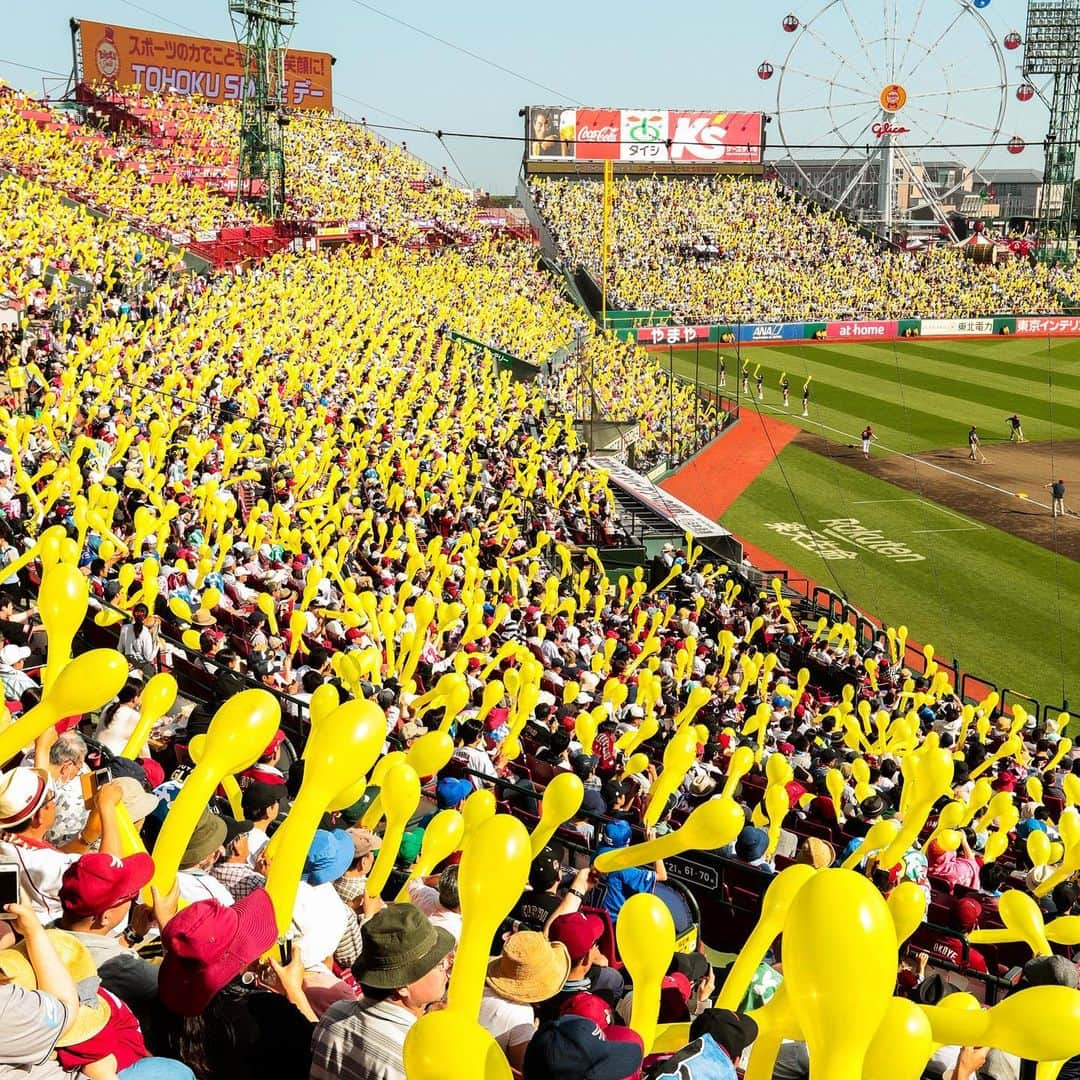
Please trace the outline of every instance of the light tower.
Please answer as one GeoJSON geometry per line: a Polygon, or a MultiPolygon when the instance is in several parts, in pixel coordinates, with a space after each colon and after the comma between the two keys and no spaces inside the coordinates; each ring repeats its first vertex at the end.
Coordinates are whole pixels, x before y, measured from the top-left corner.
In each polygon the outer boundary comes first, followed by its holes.
{"type": "Polygon", "coordinates": [[[1038,76],[1051,76],[1053,80],[1052,97],[1039,93],[1050,112],[1050,123],[1045,142],[1045,162],[1040,213],[1040,250],[1043,258],[1073,258],[1072,244],[1077,152],[1080,135],[1080,0],[1029,0],[1024,46],[1023,73],[1027,79],[1038,76]]]}
{"type": "Polygon", "coordinates": [[[296,23],[296,0],[229,0],[229,10],[236,38],[244,58],[244,80],[238,178],[238,198],[260,202],[269,219],[279,218],[285,206],[285,168],[283,128],[288,122],[285,76],[285,57],[291,32],[296,23]]]}

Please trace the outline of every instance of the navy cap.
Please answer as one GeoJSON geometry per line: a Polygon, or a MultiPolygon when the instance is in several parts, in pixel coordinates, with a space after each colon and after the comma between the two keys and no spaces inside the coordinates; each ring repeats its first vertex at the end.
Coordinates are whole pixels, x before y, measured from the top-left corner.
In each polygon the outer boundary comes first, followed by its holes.
{"type": "Polygon", "coordinates": [[[627,1039],[606,1037],[593,1021],[576,1015],[567,1015],[539,1027],[527,1048],[522,1069],[524,1080],[627,1080],[638,1072],[643,1062],[643,1047],[637,1036],[627,1039]]]}

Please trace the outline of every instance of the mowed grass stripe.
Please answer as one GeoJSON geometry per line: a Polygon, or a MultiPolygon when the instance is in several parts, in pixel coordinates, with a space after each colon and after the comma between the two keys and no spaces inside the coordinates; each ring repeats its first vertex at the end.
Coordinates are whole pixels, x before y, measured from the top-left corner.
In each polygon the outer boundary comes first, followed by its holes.
{"type": "MultiPolygon", "coordinates": [[[[897,344],[895,354],[891,345],[807,345],[742,349],[743,360],[752,372],[759,363],[766,377],[766,404],[779,405],[778,377],[786,370],[792,387],[790,419],[814,432],[818,426],[799,417],[799,395],[807,374],[813,375],[811,419],[854,435],[869,420],[884,443],[907,451],[963,446],[970,423],[979,425],[985,439],[1007,438],[1006,416],[1019,411],[1029,440],[1080,437],[1080,391],[1066,385],[1072,372],[1080,371],[1080,341],[1059,341],[1054,344],[1052,388],[1047,383],[1045,355],[1031,354],[1034,343],[1018,340],[1009,342],[897,344]],[[978,367],[990,357],[1007,352],[1027,358],[1026,364],[1013,364],[1019,374],[1011,379],[998,361],[989,375],[978,367]],[[960,366],[969,373],[967,378],[957,378],[960,366]],[[896,360],[902,364],[897,382],[896,360]],[[1053,425],[1050,419],[1052,389],[1053,425]]],[[[693,350],[676,351],[671,358],[676,371],[693,379],[696,372],[703,386],[715,386],[715,348],[695,354],[693,350]]],[[[730,349],[724,351],[729,396],[736,395],[736,354],[730,349]]],[[[824,430],[826,436],[845,443],[843,435],[824,430]]]]}
{"type": "Polygon", "coordinates": [[[722,518],[724,526],[827,587],[837,590],[834,574],[852,604],[892,625],[906,624],[913,639],[933,645],[940,656],[959,659],[965,670],[1035,697],[1045,704],[1060,705],[1063,679],[1061,650],[1064,645],[1065,696],[1074,704],[1080,700],[1080,665],[1075,663],[1073,644],[1080,633],[1080,607],[1073,600],[1080,592],[1080,564],[991,527],[961,532],[914,532],[963,527],[964,523],[920,502],[912,494],[862,472],[835,463],[825,468],[820,456],[792,444],[751,485],[722,518]],[[922,562],[900,563],[839,539],[835,543],[858,554],[855,560],[827,561],[766,526],[768,522],[801,522],[803,514],[812,529],[823,531],[822,519],[851,517],[927,557],[922,562]]]}
{"type": "Polygon", "coordinates": [[[970,370],[974,366],[980,372],[1032,382],[1046,382],[1048,371],[1052,370],[1055,384],[1066,390],[1080,391],[1080,368],[1077,363],[1076,346],[1067,339],[1058,339],[1048,353],[1045,341],[1028,348],[1029,342],[1016,340],[993,345],[982,343],[977,352],[966,351],[963,342],[921,343],[905,343],[902,347],[905,354],[910,353],[947,365],[970,370]]]}

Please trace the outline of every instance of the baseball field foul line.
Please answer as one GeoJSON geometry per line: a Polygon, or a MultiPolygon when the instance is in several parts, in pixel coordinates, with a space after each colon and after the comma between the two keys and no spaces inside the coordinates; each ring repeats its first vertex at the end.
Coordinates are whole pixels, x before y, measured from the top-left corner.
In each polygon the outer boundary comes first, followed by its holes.
{"type": "MultiPolygon", "coordinates": [[[[993,484],[986,482],[907,453],[890,447],[878,441],[878,446],[883,450],[927,467],[964,480],[992,491],[1012,497],[1020,497],[1017,493],[993,484]]],[[[837,433],[854,442],[858,442],[860,437],[827,424],[808,418],[800,418],[821,429],[837,433]]],[[[1047,510],[1053,509],[1050,505],[1029,497],[1024,501],[1047,510]]],[[[754,403],[758,409],[764,408],[774,412],[782,413],[783,409],[764,403],[754,403]]]]}

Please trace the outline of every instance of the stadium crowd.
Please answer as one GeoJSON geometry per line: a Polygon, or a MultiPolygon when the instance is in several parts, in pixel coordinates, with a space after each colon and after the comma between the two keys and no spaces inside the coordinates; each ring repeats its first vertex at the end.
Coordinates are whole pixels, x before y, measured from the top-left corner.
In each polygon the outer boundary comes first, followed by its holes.
{"type": "MultiPolygon", "coordinates": [[[[887,251],[855,230],[842,216],[804,201],[775,181],[725,177],[679,178],[656,176],[615,180],[609,286],[614,305],[634,309],[671,310],[678,322],[737,320],[755,322],[901,318],[915,314],[928,318],[967,318],[999,314],[1061,311],[1060,294],[1080,295],[1076,271],[1010,258],[991,265],[976,264],[951,247],[938,247],[922,253],[887,251]]],[[[585,265],[598,280],[601,272],[602,184],[596,180],[536,177],[529,182],[534,201],[552,230],[562,256],[572,265],[585,265]]]]}
{"type": "Polygon", "coordinates": [[[757,593],[691,543],[665,545],[640,572],[610,579],[596,550],[627,542],[604,473],[580,444],[567,403],[587,374],[608,416],[648,414],[648,445],[665,446],[663,420],[679,410],[644,354],[592,333],[562,368],[551,357],[574,342],[574,318],[521,246],[493,243],[449,250],[280,254],[235,277],[178,276],[167,252],[60,202],[51,187],[4,178],[0,200],[15,226],[2,251],[4,287],[31,307],[9,359],[0,433],[0,675],[8,707],[0,738],[0,879],[7,891],[0,931],[1,1070],[38,1076],[386,1078],[480,1075],[490,1046],[526,1079],[736,1076],[806,1077],[832,1049],[813,1012],[858,1032],[892,1064],[903,1047],[907,1076],[1020,1077],[1022,1059],[1059,1061],[1076,1053],[1077,969],[1063,950],[1080,893],[1080,771],[1062,731],[992,699],[965,707],[933,665],[909,671],[903,633],[857,642],[844,624],[804,621],[780,593],[757,593]],[[744,926],[689,917],[672,858],[703,847],[741,881],[744,926]],[[519,383],[448,333],[452,329],[550,369],[535,383],[519,383]],[[961,989],[965,1009],[936,1011],[937,1001],[961,989]],[[75,303],[77,276],[95,286],[75,303]]]}

